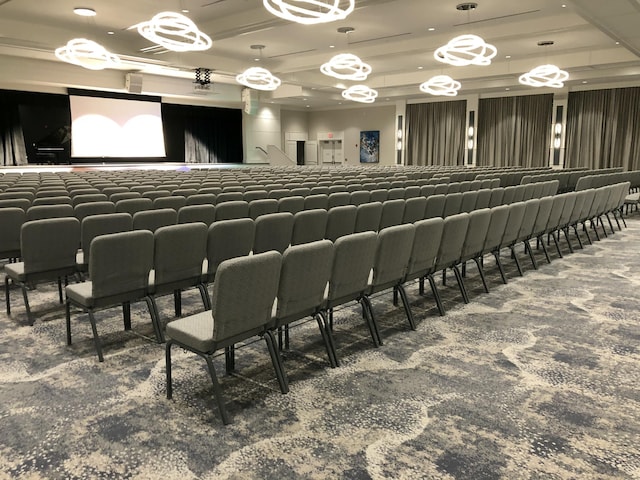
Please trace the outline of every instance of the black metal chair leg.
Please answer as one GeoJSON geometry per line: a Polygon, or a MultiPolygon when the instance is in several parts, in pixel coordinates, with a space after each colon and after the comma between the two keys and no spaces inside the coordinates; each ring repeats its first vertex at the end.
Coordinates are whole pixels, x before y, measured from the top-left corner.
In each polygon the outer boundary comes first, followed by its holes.
{"type": "Polygon", "coordinates": [[[289,392],[288,380],[279,352],[275,345],[275,339],[271,330],[267,330],[263,336],[267,345],[277,379],[282,393],[285,394],[289,392]]]}
{"type": "Polygon", "coordinates": [[[617,214],[616,216],[616,211],[615,209],[611,212],[618,227],[619,231],[621,231],[621,226],[617,214]]]}
{"type": "Polygon", "coordinates": [[[545,255],[546,260],[548,263],[552,263],[551,262],[548,252],[547,246],[546,246],[544,241],[542,241],[541,244],[543,251],[545,255]]]}
{"type": "Polygon", "coordinates": [[[574,232],[578,241],[580,249],[584,249],[584,246],[582,241],[576,224],[573,225],[574,232]]]}
{"type": "Polygon", "coordinates": [[[510,248],[512,256],[516,265],[518,272],[520,276],[523,276],[523,272],[518,258],[513,245],[510,248]]]}
{"type": "Polygon", "coordinates": [[[152,323],[156,337],[156,341],[159,343],[164,343],[165,339],[162,329],[162,325],[156,303],[154,297],[150,296],[146,296],[145,299],[151,318],[152,323]]]}
{"type": "Polygon", "coordinates": [[[393,288],[395,293],[396,291],[400,295],[410,328],[413,330],[416,330],[415,320],[414,319],[408,300],[405,289],[404,289],[403,285],[399,285],[393,288]]]}
{"type": "Polygon", "coordinates": [[[320,310],[319,315],[322,319],[327,336],[332,352],[333,358],[335,362],[336,367],[340,366],[340,362],[338,357],[334,339],[333,337],[332,330],[329,325],[329,322],[326,313],[320,310]]]}
{"type": "Polygon", "coordinates": [[[208,295],[205,284],[198,284],[197,287],[199,290],[205,311],[209,310],[208,305],[208,295]]]}
{"type": "Polygon", "coordinates": [[[486,293],[489,293],[488,284],[487,286],[486,278],[484,273],[484,269],[482,263],[482,257],[477,257],[473,259],[477,267],[484,289],[486,293]]]}
{"type": "Polygon", "coordinates": [[[174,298],[174,306],[175,316],[179,318],[182,314],[182,301],[181,290],[174,290],[173,294],[174,298]]]}
{"type": "MultiPolygon", "coordinates": [[[[58,277],[57,282],[58,285],[59,301],[60,304],[63,304],[64,300],[63,299],[63,295],[62,282],[61,277],[58,277]]],[[[67,284],[66,280],[66,276],[65,279],[65,285],[67,284]]]]}
{"type": "Polygon", "coordinates": [[[590,245],[593,245],[593,243],[589,234],[589,232],[585,221],[584,223],[583,221],[583,230],[585,234],[590,245]]]}
{"type": "Polygon", "coordinates": [[[421,277],[419,280],[419,293],[420,295],[424,295],[424,277],[421,277]]]}
{"type": "Polygon", "coordinates": [[[205,358],[213,384],[214,396],[224,425],[231,423],[229,417],[225,407],[225,403],[217,377],[214,365],[210,356],[206,355],[205,358]]]}
{"type": "Polygon", "coordinates": [[[6,276],[5,279],[5,291],[6,309],[7,315],[11,315],[10,300],[10,281],[8,276],[6,276]]]}
{"type": "Polygon", "coordinates": [[[70,302],[67,298],[67,300],[65,303],[65,313],[66,327],[66,331],[67,345],[72,345],[71,324],[70,306],[70,302]]]}
{"type": "MultiPolygon", "coordinates": [[[[572,245],[570,241],[569,232],[569,231],[568,227],[561,229],[564,234],[570,253],[574,253],[574,250],[572,245]]],[[[560,235],[560,233],[557,234],[560,235]]]]}
{"type": "Polygon", "coordinates": [[[394,306],[398,306],[398,293],[394,287],[393,292],[393,299],[392,301],[394,306]]]}
{"type": "Polygon", "coordinates": [[[27,286],[25,283],[21,283],[21,288],[23,296],[26,312],[28,321],[30,326],[34,325],[35,320],[32,314],[30,307],[28,296],[27,286]]]}
{"type": "Polygon", "coordinates": [[[607,219],[611,229],[611,233],[614,234],[615,234],[615,230],[614,229],[613,224],[609,215],[609,213],[606,213],[605,216],[607,219]]]}
{"type": "Polygon", "coordinates": [[[466,288],[464,284],[464,280],[461,274],[460,270],[457,265],[453,265],[453,269],[457,283],[465,304],[469,304],[469,299],[467,293],[466,288]]]}
{"type": "Polygon", "coordinates": [[[172,381],[171,358],[171,347],[174,341],[170,340],[166,344],[165,350],[166,370],[166,393],[167,399],[172,399],[172,381]]]}
{"type": "MultiPolygon", "coordinates": [[[[623,215],[622,206],[619,210],[620,221],[621,219],[624,225],[626,229],[627,227],[627,225],[623,215]]],[[[636,208],[637,210],[637,205],[636,208]]]]}
{"type": "Polygon", "coordinates": [[[327,330],[326,326],[324,322],[324,318],[319,313],[314,316],[317,322],[325,347],[331,368],[335,368],[337,366],[333,350],[330,341],[328,337],[327,330]]]}
{"type": "Polygon", "coordinates": [[[445,311],[435,280],[431,274],[427,275],[428,280],[440,315],[444,316],[446,312],[445,311]]]}
{"type": "Polygon", "coordinates": [[[563,258],[563,255],[560,249],[558,241],[556,238],[555,232],[552,232],[551,235],[552,239],[553,238],[556,249],[560,258],[563,258]]]}
{"type": "Polygon", "coordinates": [[[101,343],[100,339],[98,335],[96,323],[94,315],[92,310],[88,310],[88,314],[91,325],[94,341],[95,348],[98,356],[99,362],[103,362],[104,360],[103,356],[101,343]]]}
{"type": "Polygon", "coordinates": [[[602,216],[598,216],[596,224],[596,229],[599,222],[602,227],[605,238],[608,238],[608,235],[603,221],[602,216]]]}
{"type": "Polygon", "coordinates": [[[290,332],[289,325],[285,325],[284,328],[284,345],[285,349],[289,349],[290,347],[290,332]]]}
{"type": "Polygon", "coordinates": [[[225,347],[225,370],[227,374],[231,374],[235,369],[235,348],[234,344],[229,346],[225,347]]]}
{"type": "Polygon", "coordinates": [[[378,330],[376,321],[371,304],[367,296],[363,296],[360,300],[363,310],[363,315],[368,326],[373,340],[374,346],[378,347],[382,345],[382,344],[378,330]]]}
{"type": "Polygon", "coordinates": [[[130,302],[124,302],[122,305],[123,314],[124,328],[126,330],[131,330],[131,315],[130,302]]]}
{"type": "Polygon", "coordinates": [[[496,262],[503,284],[507,284],[507,280],[502,263],[500,259],[500,254],[499,250],[495,250],[497,251],[492,252],[495,258],[496,262]]]}
{"type": "Polygon", "coordinates": [[[526,251],[529,255],[533,268],[537,270],[538,266],[535,258],[533,250],[528,240],[526,240],[525,242],[524,240],[525,249],[525,253],[526,251]]]}

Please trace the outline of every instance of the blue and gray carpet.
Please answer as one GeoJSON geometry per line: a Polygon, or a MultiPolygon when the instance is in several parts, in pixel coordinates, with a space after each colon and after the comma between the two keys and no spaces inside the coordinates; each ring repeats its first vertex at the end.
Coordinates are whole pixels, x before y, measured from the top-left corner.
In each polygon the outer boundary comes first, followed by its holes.
{"type": "MultiPolygon", "coordinates": [[[[342,367],[330,370],[316,324],[310,321],[291,330],[291,349],[283,354],[290,381],[290,394],[280,394],[263,341],[236,350],[236,375],[224,376],[223,356],[215,360],[233,424],[223,426],[213,402],[211,384],[202,359],[174,348],[174,400],[165,400],[164,346],[152,342],[153,332],[144,303],[133,307],[133,330],[124,332],[118,308],[99,313],[98,329],[104,342],[105,362],[98,364],[86,315],[73,312],[74,345],[66,347],[64,317],[54,285],[42,285],[29,294],[37,323],[29,328],[18,288],[12,291],[12,317],[0,313],[0,478],[57,479],[286,479],[290,478],[407,479],[640,479],[640,219],[629,219],[629,228],[582,250],[559,258],[555,252],[549,266],[539,251],[540,269],[535,272],[519,248],[525,274],[518,278],[512,260],[504,255],[510,281],[502,286],[493,260],[487,258],[486,265],[491,293],[484,294],[474,266],[469,267],[467,281],[472,303],[463,305],[452,276],[442,291],[448,313],[438,317],[430,291],[420,297],[416,283],[407,288],[419,328],[410,332],[401,307],[393,307],[389,293],[373,299],[385,345],[374,348],[356,305],[336,312],[335,337],[342,367]]],[[[201,307],[196,291],[184,295],[184,314],[196,313],[201,307]]],[[[158,300],[165,322],[173,319],[172,297],[158,300]]]]}

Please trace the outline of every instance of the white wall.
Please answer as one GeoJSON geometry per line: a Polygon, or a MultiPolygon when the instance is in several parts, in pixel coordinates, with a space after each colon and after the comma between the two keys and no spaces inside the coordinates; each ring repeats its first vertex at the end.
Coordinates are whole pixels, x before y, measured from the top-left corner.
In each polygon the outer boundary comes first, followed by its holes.
{"type": "Polygon", "coordinates": [[[317,139],[318,132],[344,132],[343,142],[345,159],[344,165],[351,166],[361,165],[359,161],[359,140],[361,131],[374,130],[380,130],[380,165],[393,165],[395,161],[395,121],[396,109],[395,105],[376,107],[366,107],[325,111],[312,111],[308,113],[309,140],[317,139]]]}
{"type": "Polygon", "coordinates": [[[260,147],[267,151],[267,145],[274,145],[282,149],[281,121],[280,116],[280,106],[271,104],[267,105],[260,104],[256,115],[248,115],[243,112],[244,152],[244,163],[268,163],[267,156],[256,147],[260,147]]]}
{"type": "MultiPolygon", "coordinates": [[[[280,118],[281,122],[282,141],[282,145],[285,145],[285,134],[289,133],[308,134],[309,130],[309,112],[305,111],[300,111],[282,110],[280,118]]],[[[311,140],[315,140],[315,138],[307,137],[311,140]]]]}

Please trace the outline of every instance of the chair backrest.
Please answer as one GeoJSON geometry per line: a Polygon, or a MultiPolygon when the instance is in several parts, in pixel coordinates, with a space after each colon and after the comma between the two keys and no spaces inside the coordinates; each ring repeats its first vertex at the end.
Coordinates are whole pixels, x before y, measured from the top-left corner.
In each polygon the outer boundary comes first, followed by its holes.
{"type": "Polygon", "coordinates": [[[578,193],[579,192],[569,192],[565,194],[565,204],[564,202],[562,213],[559,219],[559,226],[563,227],[568,225],[571,219],[571,215],[572,215],[578,193]]]}
{"type": "Polygon", "coordinates": [[[445,200],[443,215],[445,218],[449,216],[461,213],[462,199],[462,193],[450,193],[446,195],[445,200]]]}
{"type": "Polygon", "coordinates": [[[504,187],[497,187],[491,189],[491,195],[489,203],[489,208],[492,208],[504,204],[503,200],[504,198],[504,187]]]}
{"type": "Polygon", "coordinates": [[[116,233],[98,236],[92,241],[90,249],[89,272],[92,283],[92,297],[97,298],[113,297],[127,293],[131,293],[135,296],[144,295],[148,286],[149,274],[153,266],[154,248],[154,237],[151,232],[144,230],[116,233]]]}
{"type": "Polygon", "coordinates": [[[178,210],[177,223],[180,224],[199,222],[205,223],[208,226],[214,222],[215,218],[215,206],[211,204],[197,204],[193,205],[186,205],[178,210]]]}
{"type": "Polygon", "coordinates": [[[319,209],[323,209],[328,210],[328,194],[312,194],[304,198],[304,210],[319,209]]]}
{"type": "Polygon", "coordinates": [[[92,202],[104,202],[108,201],[108,197],[103,194],[98,193],[94,194],[86,194],[74,196],[72,199],[72,206],[76,207],[77,205],[92,202]]]}
{"type": "Polygon", "coordinates": [[[461,261],[465,261],[480,256],[483,250],[489,227],[491,216],[491,210],[487,208],[475,210],[469,213],[469,221],[465,240],[461,250],[461,261]]]}
{"type": "Polygon", "coordinates": [[[35,198],[32,203],[33,206],[48,205],[71,205],[72,203],[70,196],[56,196],[54,197],[45,197],[35,198]]]}
{"type": "Polygon", "coordinates": [[[510,246],[516,242],[524,218],[526,207],[525,202],[517,202],[509,205],[509,215],[500,246],[503,247],[510,246]]]}
{"type": "Polygon", "coordinates": [[[387,200],[391,200],[404,199],[405,197],[405,189],[403,188],[390,188],[392,189],[388,190],[387,200]]]}
{"type": "Polygon", "coordinates": [[[260,216],[279,212],[278,211],[278,201],[274,198],[268,198],[266,199],[260,199],[249,202],[249,215],[252,219],[256,219],[260,216]]]}
{"type": "Polygon", "coordinates": [[[560,194],[553,197],[553,203],[552,207],[545,230],[545,233],[551,232],[557,229],[559,225],[560,218],[562,214],[565,201],[566,201],[566,194],[560,194]]]}
{"type": "Polygon", "coordinates": [[[420,220],[424,219],[424,215],[427,201],[427,198],[420,196],[412,197],[405,200],[405,203],[403,216],[402,223],[414,223],[420,220]]]}
{"type": "Polygon", "coordinates": [[[341,237],[334,242],[334,256],[329,284],[327,308],[331,308],[337,305],[359,298],[367,289],[369,276],[374,262],[378,238],[376,232],[362,232],[341,237]]]}
{"type": "Polygon", "coordinates": [[[249,218],[241,218],[222,221],[216,221],[209,227],[207,243],[207,258],[208,262],[207,273],[208,281],[213,281],[218,267],[222,261],[232,258],[249,255],[253,247],[255,228],[255,222],[249,218]]]}
{"type": "Polygon", "coordinates": [[[503,196],[502,201],[503,204],[510,204],[515,202],[516,186],[511,185],[504,188],[503,196]]]}
{"type": "Polygon", "coordinates": [[[461,213],[453,215],[444,218],[443,231],[435,267],[436,271],[449,267],[457,263],[461,255],[461,251],[465,241],[469,222],[469,213],[461,213]]]}
{"type": "Polygon", "coordinates": [[[98,201],[94,202],[86,203],[81,203],[75,206],[74,211],[75,216],[81,223],[84,218],[93,215],[115,213],[115,203],[108,201],[98,201]]]}
{"type": "Polygon", "coordinates": [[[481,189],[477,191],[477,195],[476,200],[475,209],[489,208],[491,199],[492,189],[481,189]]]}
{"type": "Polygon", "coordinates": [[[354,232],[357,212],[357,208],[353,205],[346,205],[333,208],[328,211],[327,221],[325,234],[325,238],[334,242],[341,236],[352,234],[354,232]]]}
{"type": "Polygon", "coordinates": [[[268,192],[268,198],[277,200],[281,198],[283,198],[290,195],[290,190],[288,189],[280,188],[278,189],[273,189],[269,191],[268,192]]]}
{"type": "Polygon", "coordinates": [[[424,218],[444,217],[444,208],[446,199],[446,195],[442,194],[433,194],[427,198],[427,203],[425,207],[425,213],[424,218]]]}
{"type": "Polygon", "coordinates": [[[531,236],[537,237],[544,233],[553,205],[554,199],[550,196],[546,196],[539,199],[538,211],[536,217],[533,227],[533,235],[531,236]]]}
{"type": "MultiPolygon", "coordinates": [[[[523,241],[529,239],[533,235],[539,209],[540,199],[531,199],[526,201],[525,202],[525,210],[522,222],[517,237],[517,241],[523,241]]],[[[528,184],[527,186],[536,184],[528,184]]]]}
{"type": "Polygon", "coordinates": [[[322,306],[325,290],[330,278],[333,259],[334,249],[332,242],[326,240],[322,240],[301,245],[291,246],[285,251],[282,258],[282,266],[277,298],[276,327],[312,314],[322,306]]]}
{"type": "Polygon", "coordinates": [[[255,221],[255,228],[253,250],[254,253],[260,253],[272,250],[282,253],[291,243],[294,221],[294,215],[288,212],[274,213],[259,216],[255,221]]]}
{"type": "Polygon", "coordinates": [[[134,215],[137,212],[145,210],[151,210],[153,207],[153,201],[148,198],[134,198],[130,199],[126,199],[120,200],[115,203],[117,213],[129,213],[130,215],[134,215]]]}
{"type": "Polygon", "coordinates": [[[52,271],[68,268],[75,269],[77,248],[80,240],[80,222],[75,218],[53,218],[24,222],[21,229],[20,247],[24,264],[24,274],[52,271]]]}
{"type": "Polygon", "coordinates": [[[427,219],[421,220],[414,223],[415,230],[414,237],[410,258],[407,267],[406,281],[415,279],[431,272],[435,264],[441,241],[444,223],[444,219],[440,217],[434,217],[427,219]]]}
{"type": "Polygon", "coordinates": [[[378,291],[399,284],[404,280],[411,255],[415,232],[415,228],[413,224],[403,224],[388,227],[379,232],[377,245],[373,268],[373,275],[371,283],[371,287],[372,291],[378,291]]]}
{"type": "Polygon", "coordinates": [[[462,193],[462,198],[461,202],[460,211],[463,212],[469,213],[476,209],[476,205],[478,196],[478,190],[470,190],[462,193]]]}
{"type": "Polygon", "coordinates": [[[277,200],[278,204],[278,212],[288,212],[294,214],[304,210],[304,197],[300,196],[287,196],[277,200]]]}
{"type": "Polygon", "coordinates": [[[23,198],[5,198],[0,200],[0,208],[8,208],[12,207],[19,208],[26,212],[31,206],[31,200],[23,198]]]}
{"type": "Polygon", "coordinates": [[[434,194],[435,190],[435,185],[424,185],[420,187],[420,194],[426,198],[434,194]]]}
{"type": "Polygon", "coordinates": [[[176,211],[180,208],[186,205],[186,197],[178,195],[173,195],[169,196],[156,198],[153,202],[153,209],[172,209],[176,211]]]}
{"type": "Polygon", "coordinates": [[[0,226],[2,233],[0,236],[0,258],[12,258],[20,256],[20,238],[21,228],[26,220],[26,215],[23,209],[15,207],[0,208],[0,226]]]}
{"type": "Polygon", "coordinates": [[[59,205],[42,205],[29,207],[26,213],[26,220],[29,221],[54,218],[73,217],[74,215],[74,211],[70,204],[61,204],[59,205]]]}
{"type": "Polygon", "coordinates": [[[244,197],[242,192],[235,192],[225,191],[216,196],[216,205],[232,201],[242,201],[244,197]]]}
{"type": "Polygon", "coordinates": [[[379,189],[375,189],[370,192],[370,202],[383,202],[387,200],[388,198],[388,191],[389,190],[377,188],[379,189]]]}
{"type": "Polygon", "coordinates": [[[404,197],[405,199],[414,198],[420,196],[421,196],[420,187],[418,186],[412,185],[404,188],[405,195],[404,197]]]}
{"type": "Polygon", "coordinates": [[[308,243],[324,239],[325,237],[328,214],[327,210],[323,209],[313,209],[311,210],[304,210],[295,214],[291,243],[293,245],[308,243]]]}
{"type": "Polygon", "coordinates": [[[328,197],[328,210],[335,207],[349,205],[350,203],[350,194],[346,192],[336,192],[334,193],[330,193],[328,197]]]}
{"type": "Polygon", "coordinates": [[[405,206],[405,201],[402,197],[401,199],[387,200],[382,203],[382,211],[380,220],[379,231],[390,226],[399,225],[402,223],[405,206]]]}
{"type": "Polygon", "coordinates": [[[244,218],[249,217],[249,206],[248,202],[241,200],[231,200],[216,204],[216,221],[244,218]]]}
{"type": "Polygon", "coordinates": [[[249,202],[260,199],[264,199],[268,198],[268,193],[266,190],[262,189],[258,189],[254,190],[249,190],[244,192],[243,195],[243,200],[249,202]]]}
{"type": "Polygon", "coordinates": [[[156,229],[154,237],[154,284],[156,288],[162,285],[184,282],[195,285],[201,281],[202,275],[203,262],[206,256],[208,228],[204,223],[190,223],[188,224],[166,226],[156,229]]]}
{"type": "Polygon", "coordinates": [[[366,190],[357,190],[350,193],[350,204],[357,206],[370,202],[370,192],[366,190]]]}
{"type": "Polygon", "coordinates": [[[177,211],[171,208],[163,208],[165,209],[149,210],[136,212],[133,216],[133,230],[148,230],[154,233],[158,228],[170,225],[175,225],[177,222],[177,211]]]}
{"type": "Polygon", "coordinates": [[[378,202],[369,202],[357,206],[356,221],[354,231],[356,233],[367,231],[372,231],[377,232],[379,228],[382,211],[382,203],[378,202]]]}
{"type": "Polygon", "coordinates": [[[141,194],[138,192],[133,192],[126,190],[128,191],[123,192],[119,192],[110,194],[109,196],[109,200],[115,203],[119,201],[133,199],[141,198],[141,194]]]}
{"type": "Polygon", "coordinates": [[[142,193],[142,197],[145,198],[151,199],[152,201],[158,198],[171,196],[171,191],[167,190],[152,190],[154,191],[149,191],[142,193]]]}
{"type": "Polygon", "coordinates": [[[244,333],[250,334],[266,326],[271,320],[271,312],[278,290],[281,268],[282,258],[280,253],[273,251],[260,254],[227,260],[221,263],[218,269],[217,277],[213,287],[213,295],[212,314],[214,318],[213,339],[216,343],[234,339],[240,340],[244,333]]]}
{"type": "Polygon", "coordinates": [[[109,214],[102,214],[92,215],[84,218],[81,223],[81,230],[80,245],[85,255],[84,262],[88,263],[90,251],[90,247],[92,240],[98,236],[103,235],[128,231],[133,230],[133,223],[132,216],[127,213],[113,213],[109,214]]]}
{"type": "Polygon", "coordinates": [[[191,195],[186,198],[186,205],[214,205],[216,201],[216,196],[213,194],[201,193],[191,195]]]}

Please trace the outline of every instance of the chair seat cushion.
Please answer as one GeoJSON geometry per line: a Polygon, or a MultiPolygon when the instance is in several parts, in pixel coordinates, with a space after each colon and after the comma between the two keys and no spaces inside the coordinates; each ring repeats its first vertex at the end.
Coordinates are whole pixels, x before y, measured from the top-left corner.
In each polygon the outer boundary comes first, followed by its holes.
{"type": "Polygon", "coordinates": [[[625,203],[639,203],[640,201],[640,193],[632,193],[634,194],[630,194],[625,197],[625,203]]]}
{"type": "Polygon", "coordinates": [[[172,339],[193,349],[203,353],[212,352],[215,346],[213,338],[213,333],[214,319],[210,310],[201,313],[178,319],[167,324],[166,329],[166,335],[172,339]]]}
{"type": "Polygon", "coordinates": [[[17,263],[9,263],[4,266],[5,273],[11,278],[16,281],[25,281],[26,278],[24,268],[24,262],[19,262],[17,263]]]}
{"type": "Polygon", "coordinates": [[[67,298],[78,304],[88,308],[94,307],[94,299],[92,295],[92,281],[88,281],[82,283],[74,284],[67,286],[65,290],[67,298]]]}

